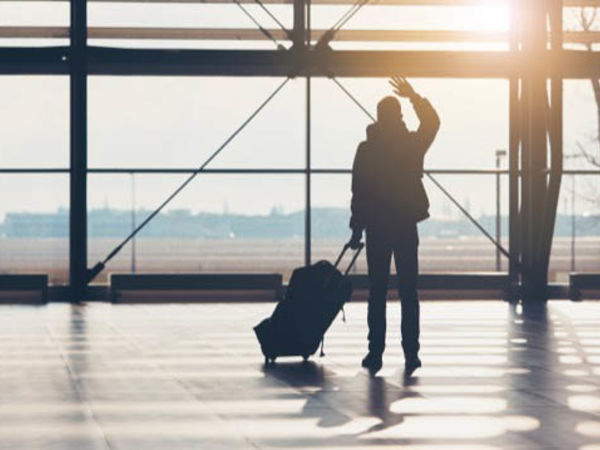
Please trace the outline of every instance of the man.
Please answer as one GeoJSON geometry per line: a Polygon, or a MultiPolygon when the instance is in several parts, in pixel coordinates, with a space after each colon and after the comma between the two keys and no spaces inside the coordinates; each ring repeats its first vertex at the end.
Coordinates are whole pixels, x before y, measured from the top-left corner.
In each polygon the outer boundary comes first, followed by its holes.
{"type": "Polygon", "coordinates": [[[424,156],[435,138],[440,125],[439,117],[428,100],[419,96],[403,77],[393,77],[390,82],[397,96],[409,98],[420,122],[418,129],[413,132],[408,130],[403,120],[401,105],[396,97],[390,96],[383,98],[377,106],[377,123],[369,127],[367,141],[360,144],[353,164],[351,219],[352,236],[349,244],[351,248],[357,248],[362,238],[362,231],[366,230],[367,257],[370,286],[370,292],[368,308],[369,351],[361,364],[374,375],[382,366],[382,356],[385,346],[386,320],[386,299],[392,253],[395,261],[402,312],[401,329],[406,372],[411,373],[422,364],[418,356],[419,346],[419,301],[417,291],[418,265],[418,236],[417,223],[427,218],[429,205],[422,181],[424,156]]]}

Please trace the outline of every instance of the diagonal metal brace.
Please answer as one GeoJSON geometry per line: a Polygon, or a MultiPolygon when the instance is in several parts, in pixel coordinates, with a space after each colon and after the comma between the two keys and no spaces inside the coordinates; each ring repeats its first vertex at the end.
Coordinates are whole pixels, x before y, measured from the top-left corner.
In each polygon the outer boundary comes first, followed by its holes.
{"type": "Polygon", "coordinates": [[[285,47],[280,43],[277,40],[268,30],[264,28],[252,14],[241,4],[239,0],[232,0],[242,11],[257,27],[264,35],[276,45],[278,50],[285,50],[285,47]]]}

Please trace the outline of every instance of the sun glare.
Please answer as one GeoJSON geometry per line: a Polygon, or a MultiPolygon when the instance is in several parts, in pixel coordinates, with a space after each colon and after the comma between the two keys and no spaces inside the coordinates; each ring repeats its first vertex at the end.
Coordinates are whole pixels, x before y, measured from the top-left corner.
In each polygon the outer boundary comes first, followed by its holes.
{"type": "Polygon", "coordinates": [[[476,7],[469,8],[461,18],[466,22],[462,25],[466,29],[472,29],[484,31],[508,31],[510,26],[509,19],[509,7],[496,4],[491,4],[489,5],[483,5],[476,7]]]}

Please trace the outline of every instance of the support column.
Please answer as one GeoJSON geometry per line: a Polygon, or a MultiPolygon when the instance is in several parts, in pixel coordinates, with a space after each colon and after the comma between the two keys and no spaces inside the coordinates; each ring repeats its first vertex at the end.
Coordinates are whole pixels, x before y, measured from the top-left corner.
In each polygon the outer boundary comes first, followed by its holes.
{"type": "Polygon", "coordinates": [[[294,0],[294,14],[293,43],[294,47],[298,48],[302,48],[305,46],[306,38],[306,15],[305,0],[294,0]]]}
{"type": "Polygon", "coordinates": [[[540,248],[540,259],[545,265],[544,271],[548,273],[552,245],[563,171],[563,88],[562,65],[563,27],[563,0],[552,0],[549,11],[551,30],[551,59],[550,98],[548,116],[548,134],[550,145],[550,171],[547,182],[548,188],[544,206],[545,210],[543,221],[544,228],[541,234],[542,244],[540,248]]]}
{"type": "MultiPolygon", "coordinates": [[[[532,258],[533,246],[531,226],[532,222],[531,191],[530,187],[531,183],[531,163],[529,155],[531,151],[531,141],[530,136],[531,132],[530,123],[531,118],[529,113],[531,84],[530,65],[523,62],[523,69],[521,75],[519,108],[520,128],[520,167],[521,171],[520,184],[520,207],[519,214],[520,258],[521,268],[519,269],[521,276],[521,285],[525,291],[525,287],[529,282],[529,274],[524,273],[523,268],[529,269],[533,264],[532,258]]],[[[526,57],[528,44],[523,36],[521,52],[522,59],[528,61],[529,57],[526,57]]],[[[521,30],[527,30],[527,22],[524,16],[521,25],[521,30]]],[[[525,3],[523,7],[525,10],[525,3]]]]}
{"type": "MultiPolygon", "coordinates": [[[[304,261],[305,265],[310,265],[312,260],[312,218],[311,211],[312,207],[311,160],[311,78],[309,73],[306,77],[306,119],[305,123],[306,133],[305,140],[306,138],[305,187],[305,235],[304,233],[305,244],[304,261]]],[[[305,54],[305,50],[310,47],[310,0],[294,0],[294,47],[297,51],[296,55],[305,54]]],[[[300,63],[301,58],[297,57],[296,64],[300,63]]]]}
{"type": "Polygon", "coordinates": [[[542,67],[546,53],[547,37],[545,0],[532,0],[523,4],[526,19],[523,24],[523,51],[526,67],[523,79],[524,93],[523,104],[526,123],[526,133],[523,137],[523,182],[522,207],[524,224],[523,259],[527,272],[523,274],[524,300],[546,300],[547,276],[539,250],[541,244],[540,235],[543,227],[544,203],[546,196],[547,142],[546,138],[547,132],[546,109],[547,99],[546,76],[542,67]]]}
{"type": "Polygon", "coordinates": [[[306,78],[306,177],[305,181],[306,185],[305,197],[305,256],[304,261],[307,266],[311,264],[312,233],[311,198],[311,144],[311,79],[309,75],[306,78]]]}
{"type": "Polygon", "coordinates": [[[85,296],[87,261],[87,70],[86,57],[87,35],[87,0],[71,0],[70,4],[71,14],[70,69],[70,273],[71,301],[77,302],[83,300],[85,296]]]}
{"type": "MultiPolygon", "coordinates": [[[[520,247],[521,237],[519,232],[520,228],[519,201],[519,150],[521,117],[520,113],[519,86],[519,73],[515,70],[509,78],[509,152],[508,157],[509,177],[509,252],[511,256],[508,268],[510,284],[509,301],[513,302],[518,299],[517,288],[520,282],[519,269],[521,249],[520,247]]],[[[517,0],[512,0],[510,4],[511,12],[510,51],[516,56],[519,51],[519,13],[517,0]]]]}
{"type": "Polygon", "coordinates": [[[552,108],[549,101],[546,70],[549,63],[554,64],[555,71],[559,71],[559,51],[558,46],[562,47],[562,1],[532,0],[521,4],[523,22],[521,28],[523,65],[521,102],[522,108],[521,160],[522,170],[521,210],[522,240],[521,252],[523,267],[523,300],[532,301],[546,301],[548,296],[548,269],[562,169],[562,82],[560,73],[553,73],[552,108]],[[547,48],[548,36],[547,21],[550,12],[553,31],[551,59],[547,48]],[[550,162],[548,158],[548,135],[552,143],[550,162]]]}

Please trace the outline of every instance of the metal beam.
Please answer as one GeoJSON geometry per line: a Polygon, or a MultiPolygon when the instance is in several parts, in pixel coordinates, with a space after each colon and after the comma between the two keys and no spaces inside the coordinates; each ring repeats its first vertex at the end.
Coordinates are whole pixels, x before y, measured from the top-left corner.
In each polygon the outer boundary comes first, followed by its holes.
{"type": "MultiPolygon", "coordinates": [[[[525,64],[524,57],[515,52],[505,51],[490,52],[472,51],[381,51],[369,50],[317,52],[313,50],[301,56],[305,65],[299,66],[296,59],[299,55],[290,51],[278,50],[194,50],[162,49],[125,49],[88,46],[88,73],[94,75],[119,75],[278,76],[286,76],[295,71],[297,76],[325,76],[326,68],[330,68],[339,77],[385,77],[392,73],[402,73],[409,77],[468,78],[506,78],[521,75],[525,64]]],[[[72,50],[68,47],[0,47],[0,74],[22,75],[35,74],[69,74],[68,58],[72,50]]],[[[559,53],[548,51],[541,54],[541,69],[549,79],[559,66],[564,79],[587,79],[600,76],[600,52],[565,50],[559,53]]]]}
{"type": "Polygon", "coordinates": [[[122,49],[89,47],[89,73],[99,75],[210,75],[233,76],[288,76],[294,72],[298,76],[323,76],[330,68],[339,77],[385,77],[392,73],[402,73],[408,76],[433,77],[506,78],[519,66],[519,56],[508,52],[479,52],[429,51],[423,52],[401,51],[344,51],[318,52],[254,50],[188,50],[122,49]]]}
{"type": "Polygon", "coordinates": [[[70,227],[69,232],[71,301],[82,301],[85,297],[87,262],[87,76],[86,69],[87,19],[87,7],[86,0],[71,0],[70,88],[70,227]]]}
{"type": "MultiPolygon", "coordinates": [[[[88,39],[133,40],[210,40],[263,41],[269,39],[262,30],[253,28],[195,28],[173,27],[88,27],[88,39]]],[[[342,29],[335,33],[333,41],[368,42],[477,43],[509,43],[510,32],[467,30],[417,30],[349,29],[342,29]]],[[[0,26],[0,38],[21,39],[68,39],[70,34],[69,27],[51,26],[0,26]]],[[[570,44],[581,44],[600,43],[600,31],[564,31],[562,35],[563,41],[570,44]]],[[[290,40],[288,34],[280,28],[265,30],[278,41],[290,40]]],[[[312,41],[317,41],[329,30],[317,29],[311,32],[312,41]]],[[[548,38],[549,43],[552,38],[550,32],[548,38]]]]}
{"type": "Polygon", "coordinates": [[[275,50],[189,50],[123,49],[95,47],[89,47],[89,73],[95,75],[205,75],[214,76],[218,75],[227,76],[287,76],[292,68],[292,58],[290,52],[275,50]]]}
{"type": "Polygon", "coordinates": [[[31,48],[27,47],[0,47],[0,74],[11,75],[33,75],[37,74],[58,75],[67,75],[71,72],[68,57],[72,49],[64,47],[35,47],[31,48]]]}
{"type": "MultiPolygon", "coordinates": [[[[541,243],[539,250],[539,259],[543,263],[546,274],[548,272],[557,211],[563,172],[563,83],[561,66],[555,66],[555,70],[551,77],[550,96],[548,107],[548,124],[547,131],[550,147],[550,172],[548,173],[546,195],[544,202],[544,218],[540,235],[541,243]]],[[[562,38],[563,16],[562,0],[552,0],[549,9],[550,23],[552,34],[552,48],[561,51],[563,44],[562,38]]]]}

